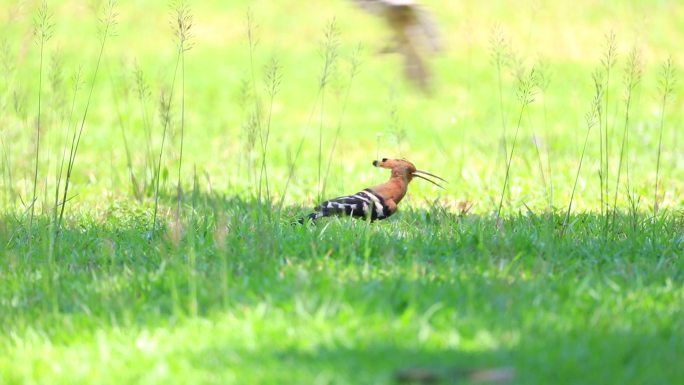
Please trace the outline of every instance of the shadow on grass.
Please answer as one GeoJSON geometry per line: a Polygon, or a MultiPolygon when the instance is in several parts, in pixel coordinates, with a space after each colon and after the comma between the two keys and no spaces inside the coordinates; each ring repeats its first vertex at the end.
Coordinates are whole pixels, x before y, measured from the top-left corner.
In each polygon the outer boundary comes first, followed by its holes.
{"type": "MultiPolygon", "coordinates": [[[[15,215],[0,216],[0,268],[13,279],[24,280],[27,275],[50,268],[62,278],[115,279],[136,283],[144,273],[147,280],[162,277],[170,270],[193,271],[201,277],[217,278],[221,274],[257,282],[264,276],[281,276],[294,265],[310,268],[322,266],[338,272],[334,279],[350,280],[351,273],[386,270],[400,277],[414,277],[439,273],[439,269],[475,269],[478,274],[488,270],[499,275],[520,271],[536,275],[568,276],[599,273],[616,274],[622,279],[634,278],[646,283],[666,277],[678,280],[682,277],[680,257],[684,252],[684,216],[676,212],[665,213],[654,223],[648,214],[619,214],[607,232],[605,218],[589,213],[572,215],[567,228],[563,233],[563,214],[513,215],[498,223],[493,217],[474,215],[461,216],[440,207],[425,209],[406,209],[389,219],[372,223],[346,218],[329,218],[310,225],[295,225],[294,220],[307,211],[297,207],[286,207],[280,213],[272,206],[235,198],[199,195],[193,208],[187,208],[180,223],[169,217],[162,217],[161,227],[151,232],[151,208],[116,204],[99,212],[71,217],[54,244],[48,218],[38,218],[34,227],[34,249],[29,251],[25,223],[15,215]]],[[[372,281],[373,275],[353,278],[360,281],[372,281]]]]}
{"type": "Polygon", "coordinates": [[[290,384],[315,382],[343,384],[438,383],[466,383],[471,370],[490,368],[494,365],[498,368],[509,368],[513,358],[510,352],[500,350],[467,352],[453,349],[415,348],[407,348],[382,342],[368,341],[370,346],[363,348],[346,348],[282,349],[255,353],[243,352],[236,354],[235,350],[228,345],[222,346],[218,344],[193,354],[190,359],[195,364],[216,375],[218,381],[227,372],[236,377],[250,377],[258,383],[286,383],[290,384]]]}
{"type": "Polygon", "coordinates": [[[643,334],[636,332],[604,332],[585,327],[561,332],[551,328],[547,330],[528,331],[514,347],[485,349],[417,347],[412,343],[381,341],[371,339],[363,342],[360,348],[330,347],[297,348],[249,351],[236,350],[234,344],[222,342],[219,336],[213,345],[191,354],[189,358],[193,366],[213,375],[220,383],[223,376],[249,380],[254,383],[324,383],[347,384],[439,383],[446,384],[479,383],[468,379],[464,372],[489,369],[513,369],[513,378],[502,383],[525,384],[666,384],[676,382],[684,373],[678,362],[684,343],[675,339],[681,338],[681,332],[643,334]],[[406,381],[411,376],[416,381],[406,381]]]}

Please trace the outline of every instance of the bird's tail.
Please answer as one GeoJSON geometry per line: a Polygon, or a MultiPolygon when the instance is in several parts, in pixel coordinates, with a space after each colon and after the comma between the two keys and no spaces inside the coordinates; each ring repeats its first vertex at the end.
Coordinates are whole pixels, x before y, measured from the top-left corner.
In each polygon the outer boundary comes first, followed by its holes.
{"type": "Polygon", "coordinates": [[[316,220],[326,215],[322,212],[318,211],[310,214],[304,217],[300,218],[297,222],[300,224],[304,224],[308,221],[314,222],[316,220]]]}

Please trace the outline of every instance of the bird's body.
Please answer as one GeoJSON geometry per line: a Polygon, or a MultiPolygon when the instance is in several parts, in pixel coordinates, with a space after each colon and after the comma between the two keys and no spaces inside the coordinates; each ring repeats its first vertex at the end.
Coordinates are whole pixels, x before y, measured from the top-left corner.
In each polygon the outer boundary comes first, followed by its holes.
{"type": "Polygon", "coordinates": [[[353,195],[339,197],[323,202],[316,207],[314,212],[308,215],[307,219],[314,220],[329,216],[346,216],[370,219],[371,221],[385,219],[396,212],[398,204],[405,197],[410,181],[415,177],[425,179],[439,186],[439,184],[418,174],[426,174],[444,180],[438,176],[419,170],[411,163],[405,160],[391,159],[384,158],[380,161],[374,161],[373,165],[377,167],[388,168],[392,171],[390,179],[385,183],[365,189],[353,195]]]}
{"type": "Polygon", "coordinates": [[[329,200],[322,203],[315,208],[315,212],[309,214],[308,219],[314,220],[331,215],[348,216],[358,218],[369,218],[372,220],[384,219],[394,214],[383,198],[369,188],[352,195],[340,197],[329,200]]]}
{"type": "Polygon", "coordinates": [[[429,88],[430,72],[425,59],[426,53],[437,52],[440,48],[439,35],[435,24],[428,12],[412,0],[353,0],[360,7],[380,16],[386,21],[393,34],[393,41],[392,46],[386,48],[382,52],[395,52],[401,54],[404,58],[404,68],[405,76],[426,92],[429,88]]]}

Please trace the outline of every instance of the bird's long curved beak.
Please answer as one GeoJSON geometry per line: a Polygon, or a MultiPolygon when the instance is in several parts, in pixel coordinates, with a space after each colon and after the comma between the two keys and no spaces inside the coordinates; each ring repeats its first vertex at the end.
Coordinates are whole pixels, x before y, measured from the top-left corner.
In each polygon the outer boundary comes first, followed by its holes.
{"type": "Polygon", "coordinates": [[[449,183],[446,180],[438,176],[428,172],[420,170],[416,170],[414,173],[415,176],[415,173],[419,173],[427,175],[438,179],[444,182],[449,183]]]}
{"type": "Polygon", "coordinates": [[[427,175],[438,179],[444,182],[448,183],[446,180],[438,176],[424,171],[418,170],[417,170],[411,175],[413,176],[427,181],[435,185],[440,188],[446,190],[443,186],[436,182],[430,179],[425,176],[424,175],[427,175]]]}

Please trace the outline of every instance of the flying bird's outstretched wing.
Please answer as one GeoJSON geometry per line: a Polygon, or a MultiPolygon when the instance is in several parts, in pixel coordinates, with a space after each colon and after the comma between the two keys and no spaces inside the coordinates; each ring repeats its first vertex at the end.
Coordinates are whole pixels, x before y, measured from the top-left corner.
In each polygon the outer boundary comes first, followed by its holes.
{"type": "Polygon", "coordinates": [[[425,59],[426,54],[439,51],[440,47],[439,35],[436,24],[428,12],[413,0],[352,0],[360,7],[383,18],[392,30],[394,46],[384,50],[386,52],[396,52],[404,56],[405,76],[424,91],[429,91],[430,72],[425,59]]]}

